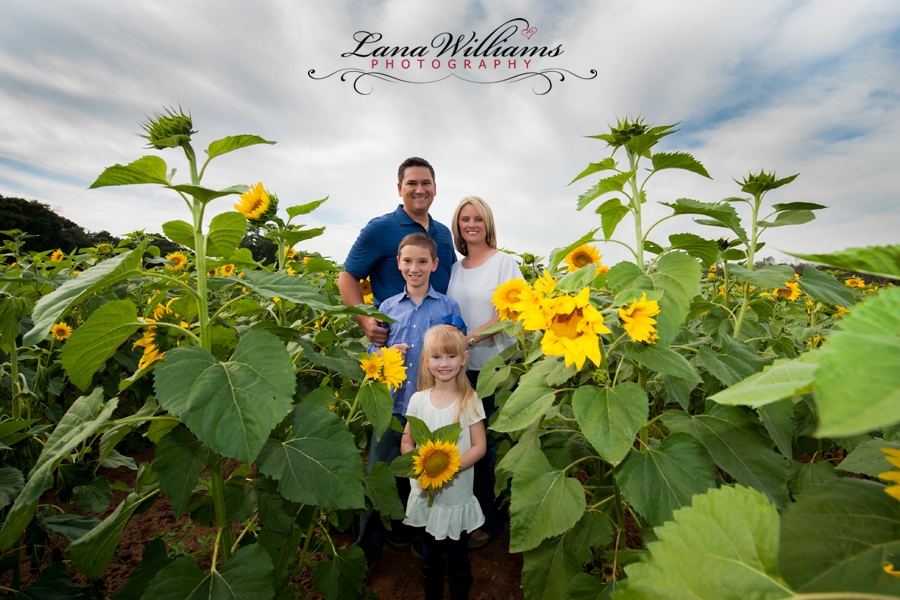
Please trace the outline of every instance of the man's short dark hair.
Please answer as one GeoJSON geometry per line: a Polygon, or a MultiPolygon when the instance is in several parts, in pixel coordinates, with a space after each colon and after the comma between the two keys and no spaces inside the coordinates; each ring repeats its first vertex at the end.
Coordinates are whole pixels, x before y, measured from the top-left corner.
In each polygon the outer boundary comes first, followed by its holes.
{"type": "Polygon", "coordinates": [[[432,181],[435,181],[435,174],[434,169],[428,161],[420,157],[411,157],[402,162],[398,170],[398,183],[402,185],[404,178],[405,170],[409,167],[426,167],[430,170],[432,181]]]}
{"type": "Polygon", "coordinates": [[[427,234],[420,232],[409,234],[403,238],[398,248],[398,257],[400,256],[402,249],[406,246],[416,246],[428,250],[433,261],[437,258],[437,246],[435,241],[427,234]]]}

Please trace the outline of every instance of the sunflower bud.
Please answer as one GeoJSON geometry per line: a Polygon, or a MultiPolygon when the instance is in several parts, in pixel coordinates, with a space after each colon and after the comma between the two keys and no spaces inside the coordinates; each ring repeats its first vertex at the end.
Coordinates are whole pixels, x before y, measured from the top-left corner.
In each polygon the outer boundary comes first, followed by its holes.
{"type": "Polygon", "coordinates": [[[192,130],[192,121],[190,115],[185,115],[179,106],[179,111],[175,112],[172,108],[166,108],[166,114],[154,113],[153,117],[140,124],[147,134],[139,136],[148,140],[152,148],[161,149],[172,147],[184,146],[190,142],[190,136],[197,131],[192,130]]]}

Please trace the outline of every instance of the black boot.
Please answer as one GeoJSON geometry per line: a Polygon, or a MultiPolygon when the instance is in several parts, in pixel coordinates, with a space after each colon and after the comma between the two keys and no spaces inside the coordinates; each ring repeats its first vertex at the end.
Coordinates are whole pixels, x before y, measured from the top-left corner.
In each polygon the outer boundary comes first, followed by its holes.
{"type": "Polygon", "coordinates": [[[424,587],[426,600],[443,600],[444,594],[444,572],[443,563],[429,566],[423,565],[421,577],[424,587]]]}
{"type": "Polygon", "coordinates": [[[450,594],[451,600],[468,600],[469,596],[469,591],[472,584],[472,578],[470,569],[465,569],[458,567],[454,568],[451,564],[448,575],[450,594]]]}

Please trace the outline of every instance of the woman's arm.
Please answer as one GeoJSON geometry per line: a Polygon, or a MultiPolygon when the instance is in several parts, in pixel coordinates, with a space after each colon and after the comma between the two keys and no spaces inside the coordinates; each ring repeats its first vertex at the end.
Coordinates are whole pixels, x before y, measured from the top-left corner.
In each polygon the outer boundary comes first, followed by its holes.
{"type": "Polygon", "coordinates": [[[462,455],[460,461],[460,471],[468,468],[473,465],[485,455],[487,447],[486,444],[486,435],[483,419],[470,426],[470,432],[472,447],[462,455]]]}
{"type": "Polygon", "coordinates": [[[407,423],[405,427],[403,435],[401,441],[401,453],[404,454],[411,451],[415,449],[415,442],[411,434],[410,429],[409,423],[407,423]]]}
{"type": "Polygon", "coordinates": [[[499,322],[500,320],[499,315],[495,314],[490,320],[479,327],[471,331],[468,336],[468,340],[474,339],[476,343],[480,342],[486,339],[493,337],[497,332],[484,335],[478,335],[481,331],[499,322]]]}

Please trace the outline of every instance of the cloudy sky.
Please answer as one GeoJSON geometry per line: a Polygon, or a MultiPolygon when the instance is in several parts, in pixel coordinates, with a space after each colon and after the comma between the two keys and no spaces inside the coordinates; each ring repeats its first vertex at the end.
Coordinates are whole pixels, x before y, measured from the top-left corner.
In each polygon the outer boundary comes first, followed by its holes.
{"type": "MultiPolygon", "coordinates": [[[[363,224],[397,206],[396,168],[408,155],[424,155],[437,168],[437,193],[431,215],[446,224],[461,197],[478,194],[493,206],[502,247],[546,256],[601,224],[592,207],[577,213],[575,200],[598,176],[566,185],[589,164],[609,156],[604,142],[583,137],[603,133],[618,117],[641,114],[657,124],[681,123],[679,132],[665,139],[658,149],[690,152],[707,167],[714,180],[675,171],[662,172],[650,180],[646,212],[652,221],[671,212],[658,204],[684,197],[713,202],[740,192],[733,180],[761,168],[800,178],[769,196],[769,202],[815,202],[828,206],[812,224],[769,230],[763,256],[776,251],[825,252],[852,246],[897,243],[900,210],[897,160],[900,150],[900,4],[895,0],[817,1],[490,1],[338,0],[331,2],[129,2],[4,0],[0,28],[0,195],[40,200],[87,229],[120,234],[139,229],[158,232],[163,221],[189,218],[183,203],[173,192],[148,186],[87,190],[105,167],[147,155],[136,123],[164,106],[179,104],[193,115],[195,150],[227,135],[251,133],[279,143],[235,152],[212,162],[203,181],[208,188],[261,182],[288,206],[330,197],[305,223],[328,227],[324,236],[299,245],[342,261],[363,224]],[[510,19],[524,19],[533,31],[529,40],[517,30],[500,46],[559,46],[559,56],[535,57],[529,66],[474,62],[465,70],[461,51],[454,71],[431,43],[442,34],[481,40],[510,19]],[[356,50],[360,32],[381,33],[381,40],[358,51],[366,55],[379,46],[426,47],[425,63],[370,65],[373,57],[343,56],[356,50]],[[410,82],[331,77],[315,79],[341,69],[375,70],[410,82]],[[573,74],[549,85],[538,78],[488,83],[544,69],[563,69],[573,74]]],[[[667,235],[684,230],[715,239],[723,230],[701,226],[684,217],[663,222],[651,238],[666,246],[667,235]]],[[[181,183],[188,179],[185,157],[171,150],[160,153],[181,183]]],[[[624,249],[612,244],[600,249],[609,265],[625,258],[624,249]]],[[[615,237],[632,243],[633,223],[626,217],[615,237]]],[[[209,215],[232,209],[229,198],[214,202],[209,215]]]]}

